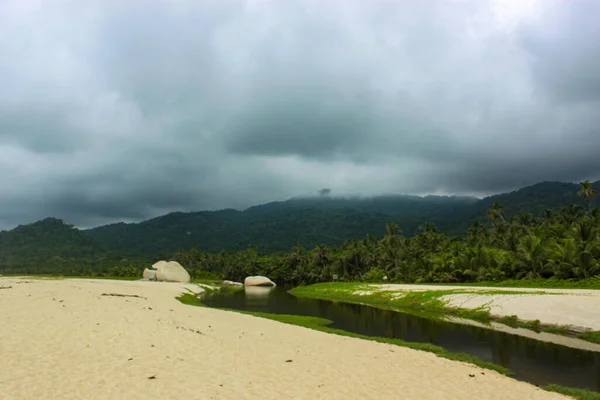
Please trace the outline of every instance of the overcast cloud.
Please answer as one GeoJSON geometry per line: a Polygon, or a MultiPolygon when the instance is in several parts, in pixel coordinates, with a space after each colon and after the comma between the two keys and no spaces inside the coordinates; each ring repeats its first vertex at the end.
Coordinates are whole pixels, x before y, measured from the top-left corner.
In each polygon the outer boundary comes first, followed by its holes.
{"type": "Polygon", "coordinates": [[[2,0],[0,8],[0,229],[54,215],[83,228],[120,220],[135,221],[174,211],[238,208],[331,188],[333,194],[432,193],[483,194],[505,191],[546,180],[600,179],[600,30],[598,1],[508,0],[326,0],[130,0],[2,0]]]}

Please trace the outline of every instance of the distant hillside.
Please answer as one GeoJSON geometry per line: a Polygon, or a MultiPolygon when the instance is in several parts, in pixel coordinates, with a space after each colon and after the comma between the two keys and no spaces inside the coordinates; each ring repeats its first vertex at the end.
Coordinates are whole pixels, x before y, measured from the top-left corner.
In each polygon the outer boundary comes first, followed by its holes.
{"type": "Polygon", "coordinates": [[[60,263],[67,259],[82,258],[97,258],[104,257],[108,251],[103,248],[86,233],[66,224],[61,220],[53,218],[48,218],[31,224],[20,226],[10,231],[0,232],[0,269],[4,272],[15,270],[21,271],[26,270],[39,271],[39,265],[48,264],[53,262],[60,263]]]}
{"type": "MultiPolygon", "coordinates": [[[[497,201],[503,206],[504,212],[507,218],[524,213],[529,213],[535,216],[542,216],[545,209],[559,209],[573,204],[585,207],[585,202],[577,193],[580,184],[559,182],[541,182],[512,192],[493,195],[485,198],[477,202],[464,213],[459,215],[453,220],[454,228],[451,227],[448,229],[451,233],[458,234],[465,232],[471,222],[475,220],[487,220],[487,210],[497,201]]],[[[591,185],[600,193],[600,180],[591,185]]]]}
{"type": "Polygon", "coordinates": [[[385,231],[385,225],[393,220],[398,219],[386,214],[364,213],[349,209],[332,209],[328,210],[310,209],[284,210],[265,213],[255,213],[232,211],[222,212],[174,213],[137,224],[116,224],[88,230],[89,235],[100,243],[117,251],[127,254],[142,254],[173,253],[180,250],[188,250],[194,246],[201,250],[216,252],[223,250],[230,251],[246,248],[251,245],[256,245],[263,251],[271,252],[289,250],[295,243],[301,243],[308,247],[313,247],[320,243],[339,244],[348,239],[364,237],[368,233],[382,235],[385,231]]]}
{"type": "MultiPolygon", "coordinates": [[[[57,219],[51,218],[0,233],[0,273],[14,271],[44,272],[60,265],[62,270],[85,273],[102,269],[117,262],[134,264],[143,259],[165,258],[181,250],[186,251],[193,247],[209,252],[232,251],[255,245],[263,252],[287,251],[298,242],[311,249],[319,244],[338,245],[349,239],[363,239],[368,233],[381,238],[385,233],[385,226],[390,223],[397,223],[405,236],[413,236],[425,222],[434,222],[439,230],[454,235],[463,235],[474,220],[487,221],[487,211],[496,200],[502,204],[507,218],[520,213],[542,215],[545,209],[559,209],[573,204],[584,205],[584,201],[577,195],[578,185],[558,182],[543,182],[508,193],[491,196],[480,200],[472,197],[416,196],[382,196],[366,198],[330,198],[326,197],[298,198],[251,207],[243,211],[232,210],[206,211],[188,213],[176,212],[138,223],[118,223],[81,231],[57,219]],[[120,260],[126,256],[131,260],[120,260]]],[[[593,185],[600,193],[600,181],[593,185]]]]}
{"type": "Polygon", "coordinates": [[[12,230],[0,232],[0,273],[5,274],[15,273],[42,274],[92,275],[110,273],[111,275],[136,276],[141,269],[155,261],[155,256],[146,257],[142,256],[132,259],[128,259],[97,242],[87,232],[79,230],[59,219],[48,218],[31,224],[19,226],[12,230]],[[110,272],[112,268],[116,272],[110,272]]]}
{"type": "MultiPolygon", "coordinates": [[[[310,249],[318,244],[340,244],[349,239],[359,239],[370,233],[377,237],[385,235],[385,225],[392,223],[398,224],[406,236],[413,236],[424,222],[434,222],[439,230],[455,235],[463,234],[474,220],[487,220],[487,211],[496,200],[503,205],[507,218],[522,212],[541,216],[545,208],[557,209],[573,204],[585,205],[577,195],[578,184],[555,182],[544,182],[512,192],[491,196],[480,200],[472,197],[432,196],[382,196],[366,198],[332,198],[326,197],[298,198],[251,207],[244,211],[226,210],[212,212],[174,213],[139,223],[102,226],[88,231],[89,235],[103,245],[115,251],[131,254],[145,254],[170,253],[195,247],[201,250],[214,252],[242,249],[250,245],[257,245],[262,252],[288,251],[295,243],[301,243],[310,249]]],[[[600,182],[595,182],[595,186],[600,192],[600,182]]]]}
{"type": "Polygon", "coordinates": [[[252,213],[269,213],[283,210],[316,209],[326,210],[337,209],[351,209],[355,211],[369,213],[393,214],[400,216],[411,216],[430,215],[434,217],[443,216],[449,211],[464,209],[470,205],[475,204],[479,199],[475,197],[461,196],[424,196],[426,197],[407,195],[388,195],[384,196],[362,197],[301,197],[283,201],[269,203],[248,208],[245,212],[252,213]]]}
{"type": "Polygon", "coordinates": [[[286,251],[299,242],[310,248],[320,244],[340,244],[348,239],[361,238],[368,234],[382,236],[385,232],[385,226],[390,223],[398,223],[407,235],[413,235],[424,221],[439,223],[475,204],[478,199],[469,197],[411,196],[382,196],[369,198],[332,198],[322,197],[293,199],[256,206],[243,211],[227,210],[212,212],[174,213],[136,224],[115,224],[92,229],[87,232],[100,243],[116,251],[134,254],[171,253],[181,250],[187,250],[193,246],[212,252],[235,250],[257,245],[262,251],[286,251]]]}

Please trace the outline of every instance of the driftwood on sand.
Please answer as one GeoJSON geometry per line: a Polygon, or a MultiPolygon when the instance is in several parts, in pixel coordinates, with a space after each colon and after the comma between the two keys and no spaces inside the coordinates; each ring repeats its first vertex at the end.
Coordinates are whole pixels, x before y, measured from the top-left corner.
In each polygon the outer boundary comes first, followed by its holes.
{"type": "Polygon", "coordinates": [[[113,293],[103,293],[102,296],[107,296],[124,297],[133,297],[145,299],[147,298],[142,296],[136,295],[123,294],[113,293]]]}

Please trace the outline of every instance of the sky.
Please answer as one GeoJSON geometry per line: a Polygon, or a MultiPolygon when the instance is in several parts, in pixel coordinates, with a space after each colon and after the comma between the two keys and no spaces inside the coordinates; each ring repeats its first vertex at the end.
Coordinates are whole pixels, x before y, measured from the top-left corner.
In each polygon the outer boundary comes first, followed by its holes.
{"type": "Polygon", "coordinates": [[[600,23],[600,1],[589,0],[145,0],[1,0],[0,9],[0,227],[5,229],[53,215],[82,228],[120,221],[139,221],[170,212],[246,207],[330,188],[332,194],[455,194],[484,195],[511,190],[542,181],[574,181],[600,178],[600,23]]]}

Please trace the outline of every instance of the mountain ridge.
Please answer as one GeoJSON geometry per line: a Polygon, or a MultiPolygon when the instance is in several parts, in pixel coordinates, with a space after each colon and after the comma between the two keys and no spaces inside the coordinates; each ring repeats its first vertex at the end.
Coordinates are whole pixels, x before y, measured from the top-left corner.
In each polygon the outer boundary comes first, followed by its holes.
{"type": "MultiPolygon", "coordinates": [[[[480,199],[467,196],[435,196],[393,195],[339,198],[326,196],[300,197],[253,206],[241,211],[229,209],[216,211],[202,211],[186,213],[177,212],[136,223],[121,225],[117,228],[99,227],[87,230],[90,235],[109,247],[141,254],[151,251],[172,252],[197,247],[202,250],[217,252],[222,250],[231,251],[255,245],[264,252],[289,250],[297,242],[311,248],[319,244],[340,244],[347,239],[357,239],[369,234],[380,236],[385,233],[385,224],[397,223],[407,236],[413,236],[424,222],[434,222],[441,231],[454,235],[463,234],[473,220],[487,220],[487,211],[495,201],[502,203],[508,217],[522,212],[540,216],[546,208],[560,208],[571,204],[584,205],[584,200],[577,196],[578,184],[548,181],[542,182],[509,192],[497,194],[480,199]],[[149,235],[150,241],[139,243],[138,238],[149,235]],[[172,235],[172,240],[167,239],[167,235],[172,235]]],[[[600,180],[592,185],[600,191],[600,180]]]]}
{"type": "MultiPolygon", "coordinates": [[[[193,247],[209,252],[234,251],[256,245],[261,252],[276,252],[287,251],[298,242],[310,249],[320,244],[339,245],[347,240],[364,238],[368,233],[379,238],[385,234],[385,226],[390,223],[396,223],[407,237],[418,233],[425,222],[434,222],[440,231],[453,235],[463,235],[473,221],[487,221],[487,211],[496,200],[503,205],[507,218],[522,213],[530,213],[537,216],[542,215],[545,209],[557,209],[573,204],[584,206],[584,200],[577,195],[578,184],[561,182],[542,182],[519,189],[479,199],[467,196],[429,196],[397,195],[339,198],[326,196],[306,198],[295,198],[253,206],[243,210],[226,209],[215,211],[174,212],[136,223],[119,222],[88,229],[78,229],[56,218],[47,218],[29,225],[21,225],[9,231],[0,231],[0,262],[11,264],[13,259],[25,259],[35,262],[49,257],[76,258],[84,255],[99,258],[110,256],[141,257],[167,257],[179,251],[187,251],[193,247]]],[[[592,184],[600,192],[600,181],[592,184]]]]}

